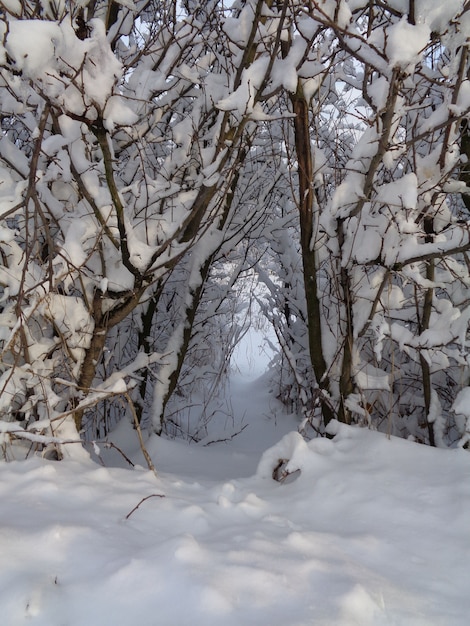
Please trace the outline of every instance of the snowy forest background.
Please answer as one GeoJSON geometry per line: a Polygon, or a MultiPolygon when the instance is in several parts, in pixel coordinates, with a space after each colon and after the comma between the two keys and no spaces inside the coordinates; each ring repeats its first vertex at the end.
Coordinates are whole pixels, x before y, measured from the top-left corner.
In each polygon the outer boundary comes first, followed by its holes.
{"type": "Polygon", "coordinates": [[[51,443],[60,457],[60,441],[102,439],[126,415],[138,430],[198,441],[208,436],[212,415],[204,408],[223,391],[234,349],[251,324],[268,325],[276,344],[271,383],[277,397],[301,418],[300,429],[308,438],[324,434],[331,420],[361,425],[435,446],[466,446],[470,438],[468,327],[470,312],[469,64],[470,2],[288,0],[196,1],[3,0],[0,13],[1,345],[0,408],[4,458],[14,457],[10,444],[22,441],[29,452],[51,443]],[[181,407],[200,407],[182,422],[181,407]]]}

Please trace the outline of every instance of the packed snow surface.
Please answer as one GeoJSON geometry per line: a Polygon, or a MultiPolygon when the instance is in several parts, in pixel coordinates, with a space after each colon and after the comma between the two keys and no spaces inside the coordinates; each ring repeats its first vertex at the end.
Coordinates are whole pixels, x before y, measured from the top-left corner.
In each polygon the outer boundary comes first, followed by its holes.
{"type": "MultiPolygon", "coordinates": [[[[105,467],[93,460],[53,462],[37,458],[2,464],[0,490],[0,622],[6,626],[29,624],[48,626],[212,626],[335,626],[468,626],[470,611],[470,456],[467,451],[434,449],[360,428],[336,425],[333,439],[320,438],[307,442],[295,431],[296,421],[284,415],[262,380],[232,383],[233,427],[246,426],[238,437],[206,446],[155,438],[147,443],[159,476],[147,470],[139,453],[126,451],[139,466],[128,467],[116,451],[100,450],[105,467]],[[290,480],[280,483],[272,480],[272,471],[280,458],[289,459],[290,480]]],[[[132,431],[121,425],[114,440],[121,445],[132,431]]]]}

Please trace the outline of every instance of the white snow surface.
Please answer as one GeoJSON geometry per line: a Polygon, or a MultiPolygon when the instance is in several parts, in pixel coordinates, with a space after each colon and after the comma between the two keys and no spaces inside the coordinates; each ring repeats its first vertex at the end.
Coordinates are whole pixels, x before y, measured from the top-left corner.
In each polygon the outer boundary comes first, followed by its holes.
{"type": "MultiPolygon", "coordinates": [[[[159,475],[144,469],[134,434],[135,451],[125,450],[139,466],[131,469],[118,454],[100,447],[105,467],[92,460],[55,462],[38,458],[1,464],[0,492],[0,589],[1,623],[10,626],[29,624],[48,626],[127,626],[220,626],[467,626],[470,612],[469,575],[470,551],[470,456],[466,450],[434,449],[360,428],[334,425],[335,437],[306,441],[295,431],[297,420],[283,414],[263,379],[233,381],[230,393],[235,425],[247,425],[240,435],[228,441],[204,446],[156,438],[146,441],[159,475]],[[301,470],[296,481],[274,482],[271,470],[280,458],[290,458],[289,471],[301,470]]],[[[132,429],[122,424],[114,435],[115,444],[123,446],[132,429]]]]}

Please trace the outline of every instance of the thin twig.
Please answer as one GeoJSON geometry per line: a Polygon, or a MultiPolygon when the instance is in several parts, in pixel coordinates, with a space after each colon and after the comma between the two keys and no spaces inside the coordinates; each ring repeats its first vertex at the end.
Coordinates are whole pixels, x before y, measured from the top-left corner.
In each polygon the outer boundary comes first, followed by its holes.
{"type": "Polygon", "coordinates": [[[126,515],[125,520],[129,519],[132,514],[139,508],[141,504],[147,500],[153,497],[165,498],[166,496],[163,494],[151,494],[141,499],[139,503],[126,515]]]}
{"type": "MultiPolygon", "coordinates": [[[[135,467],[135,465],[121,449],[113,443],[108,441],[107,441],[103,444],[105,448],[112,448],[118,451],[126,461],[129,464],[133,467],[135,467]]],[[[98,440],[96,443],[98,446],[100,443],[98,440]]]]}
{"type": "Polygon", "coordinates": [[[240,430],[227,437],[219,439],[215,439],[203,444],[203,447],[205,447],[215,443],[220,443],[230,441],[232,440],[244,431],[248,426],[248,424],[245,424],[240,430]]]}
{"type": "Polygon", "coordinates": [[[125,393],[124,396],[127,400],[129,404],[131,411],[134,423],[135,428],[137,433],[141,450],[146,461],[148,467],[154,474],[157,478],[157,472],[150,456],[145,446],[140,425],[135,408],[134,404],[128,393],[125,393]]]}

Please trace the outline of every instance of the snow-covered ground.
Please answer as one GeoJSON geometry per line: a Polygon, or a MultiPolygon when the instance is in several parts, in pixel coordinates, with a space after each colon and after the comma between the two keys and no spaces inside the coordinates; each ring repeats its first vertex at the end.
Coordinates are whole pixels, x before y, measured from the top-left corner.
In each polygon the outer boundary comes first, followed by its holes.
{"type": "MultiPolygon", "coordinates": [[[[204,446],[160,439],[147,442],[159,475],[147,470],[138,452],[131,456],[141,466],[132,470],[115,451],[103,451],[107,467],[88,459],[58,462],[35,459],[1,465],[0,500],[0,623],[5,626],[28,624],[48,626],[315,626],[468,626],[470,618],[470,455],[467,451],[433,449],[358,428],[339,427],[334,439],[316,439],[307,444],[295,432],[295,420],[284,415],[261,379],[253,382],[234,381],[231,391],[235,425],[248,425],[234,440],[204,446]],[[295,481],[280,484],[271,478],[274,463],[289,456],[292,470],[302,470],[295,481]]],[[[126,435],[120,427],[115,438],[121,445],[126,435]]]]}

